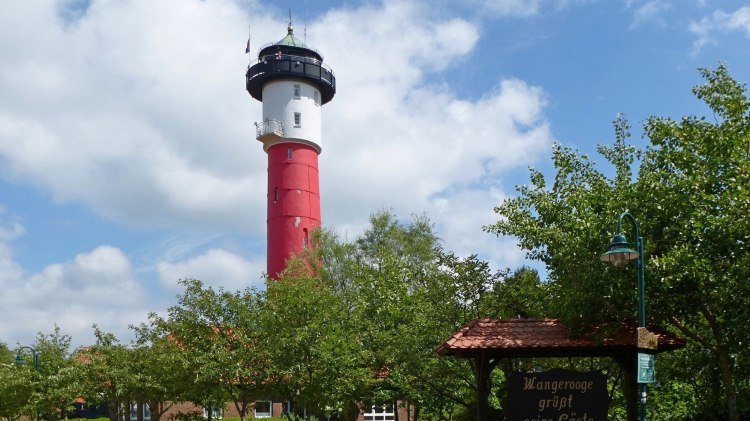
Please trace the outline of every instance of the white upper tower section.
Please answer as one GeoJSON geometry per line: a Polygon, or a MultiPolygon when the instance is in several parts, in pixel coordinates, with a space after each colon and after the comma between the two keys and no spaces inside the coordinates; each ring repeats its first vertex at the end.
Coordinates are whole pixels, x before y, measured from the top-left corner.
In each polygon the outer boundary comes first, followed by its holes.
{"type": "Polygon", "coordinates": [[[315,86],[300,80],[278,80],[264,84],[263,90],[263,121],[279,121],[283,129],[283,136],[276,139],[260,139],[264,144],[266,150],[273,144],[283,141],[296,141],[308,144],[321,152],[321,107],[320,103],[321,93],[315,86]]]}
{"type": "Polygon", "coordinates": [[[260,50],[257,62],[250,66],[247,73],[247,89],[251,95],[263,103],[263,121],[256,123],[257,139],[263,143],[265,150],[278,143],[291,142],[303,143],[313,147],[320,153],[321,149],[321,106],[331,100],[335,93],[335,78],[331,69],[323,63],[323,57],[316,51],[308,47],[294,36],[291,25],[288,29],[288,35],[279,42],[264,47],[260,50]]]}

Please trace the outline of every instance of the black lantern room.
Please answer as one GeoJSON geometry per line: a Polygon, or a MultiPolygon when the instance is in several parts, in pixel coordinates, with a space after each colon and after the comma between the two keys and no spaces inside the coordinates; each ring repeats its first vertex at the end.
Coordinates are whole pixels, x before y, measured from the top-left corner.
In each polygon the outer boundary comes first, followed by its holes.
{"type": "Polygon", "coordinates": [[[332,69],[323,64],[323,58],[321,54],[307,46],[293,35],[293,28],[288,26],[288,35],[278,42],[267,46],[260,50],[257,61],[249,67],[246,76],[246,88],[253,98],[262,101],[262,93],[264,84],[270,81],[278,79],[299,79],[316,86],[321,91],[321,101],[324,105],[332,99],[336,92],[335,79],[332,69]]]}

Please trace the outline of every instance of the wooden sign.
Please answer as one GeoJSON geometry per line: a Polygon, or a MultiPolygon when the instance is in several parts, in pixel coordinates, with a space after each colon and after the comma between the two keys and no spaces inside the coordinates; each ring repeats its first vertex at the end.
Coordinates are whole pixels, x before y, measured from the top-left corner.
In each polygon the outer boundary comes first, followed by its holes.
{"type": "Polygon", "coordinates": [[[649,331],[644,327],[637,327],[637,347],[641,349],[650,349],[654,350],[658,348],[658,337],[653,333],[649,331]]]}
{"type": "Polygon", "coordinates": [[[511,374],[508,387],[508,398],[509,405],[507,415],[510,421],[548,420],[561,421],[606,421],[609,404],[609,398],[606,385],[606,377],[599,372],[580,372],[558,369],[548,371],[527,373],[519,372],[511,374]]]}

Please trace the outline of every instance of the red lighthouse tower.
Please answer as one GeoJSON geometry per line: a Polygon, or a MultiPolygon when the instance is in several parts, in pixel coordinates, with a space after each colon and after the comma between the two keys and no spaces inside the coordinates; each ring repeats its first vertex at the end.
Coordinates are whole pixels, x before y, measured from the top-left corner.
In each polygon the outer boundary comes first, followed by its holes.
{"type": "Polygon", "coordinates": [[[267,272],[273,278],[277,278],[289,257],[308,246],[310,232],[321,225],[318,160],[321,149],[321,106],[331,100],[335,93],[335,80],[332,70],[324,64],[322,55],[296,38],[290,24],[287,36],[278,42],[264,47],[260,50],[257,61],[249,67],[246,76],[246,87],[252,97],[262,102],[263,121],[255,123],[257,138],[262,143],[268,159],[267,222],[267,272]]]}

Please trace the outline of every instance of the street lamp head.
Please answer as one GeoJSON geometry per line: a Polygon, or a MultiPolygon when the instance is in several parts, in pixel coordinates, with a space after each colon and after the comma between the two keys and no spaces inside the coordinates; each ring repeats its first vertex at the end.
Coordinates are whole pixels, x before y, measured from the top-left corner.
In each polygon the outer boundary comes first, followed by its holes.
{"type": "Polygon", "coordinates": [[[30,351],[33,357],[33,361],[34,367],[37,371],[39,368],[39,356],[37,352],[34,348],[27,346],[21,346],[17,351],[16,356],[14,362],[16,366],[22,366],[25,364],[25,360],[23,356],[23,351],[26,350],[30,351]]]}
{"type": "Polygon", "coordinates": [[[601,255],[601,260],[605,262],[609,262],[618,267],[623,266],[631,260],[638,259],[639,253],[631,248],[625,237],[622,233],[617,233],[612,239],[609,246],[608,251],[601,255]]]}

